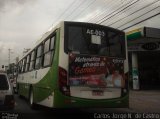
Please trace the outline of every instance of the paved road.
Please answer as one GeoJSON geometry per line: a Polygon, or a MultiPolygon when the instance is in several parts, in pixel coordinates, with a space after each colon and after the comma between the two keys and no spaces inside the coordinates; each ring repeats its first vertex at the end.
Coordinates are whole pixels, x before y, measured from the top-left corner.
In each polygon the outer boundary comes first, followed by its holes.
{"type": "Polygon", "coordinates": [[[28,101],[24,98],[21,98],[17,96],[19,95],[15,95],[16,103],[15,109],[14,111],[15,113],[19,113],[26,117],[32,115],[32,117],[40,118],[41,116],[41,118],[46,117],[49,115],[51,118],[51,116],[54,117],[84,117],[90,118],[94,117],[95,114],[106,114],[116,112],[131,112],[133,111],[126,108],[122,109],[124,108],[103,108],[99,109],[101,108],[96,109],[98,108],[90,109],[69,109],[65,110],[64,108],[64,110],[60,109],[59,110],[57,109],[53,109],[47,108],[40,106],[39,105],[37,110],[34,110],[29,107],[28,101]]]}
{"type": "Polygon", "coordinates": [[[35,113],[38,111],[36,110],[32,110],[29,106],[28,102],[25,98],[21,97],[20,97],[17,95],[15,95],[15,98],[16,102],[14,112],[23,113],[35,113]]]}
{"type": "Polygon", "coordinates": [[[135,112],[145,113],[143,112],[148,113],[146,112],[151,113],[160,113],[160,90],[145,90],[143,91],[130,91],[130,107],[131,109],[137,111],[135,112]]]}
{"type": "MultiPolygon", "coordinates": [[[[124,114],[141,113],[147,113],[145,112],[152,113],[159,113],[160,115],[160,91],[130,91],[130,108],[106,108],[82,109],[78,109],[60,110],[47,108],[39,106],[37,110],[33,110],[30,108],[27,100],[23,98],[19,98],[18,95],[15,95],[16,103],[15,109],[12,111],[7,112],[10,114],[18,114],[19,118],[18,119],[24,118],[28,119],[28,118],[32,119],[33,118],[43,119],[48,117],[49,118],[53,117],[56,118],[62,118],[67,117],[78,118],[76,117],[85,118],[98,118],[98,117],[100,113],[100,116],[113,116],[114,113],[124,114]],[[109,114],[111,115],[108,115],[109,114]]],[[[117,115],[122,117],[127,115],[117,115]]],[[[158,116],[160,116],[159,114],[158,116]]],[[[104,117],[100,117],[102,118],[104,117]]]]}
{"type": "Polygon", "coordinates": [[[125,108],[105,108],[83,109],[53,109],[47,108],[40,106],[38,106],[37,110],[34,110],[30,108],[28,102],[25,98],[21,98],[17,95],[15,95],[16,105],[14,110],[7,112],[10,114],[18,114],[19,118],[20,119],[26,119],[30,118],[30,119],[34,118],[43,119],[48,117],[49,118],[53,117],[56,118],[61,118],[68,117],[75,118],[79,117],[84,118],[94,118],[99,114],[103,114],[107,115],[108,113],[119,112],[119,113],[124,112],[122,113],[128,112],[132,112],[132,110],[125,108]]]}

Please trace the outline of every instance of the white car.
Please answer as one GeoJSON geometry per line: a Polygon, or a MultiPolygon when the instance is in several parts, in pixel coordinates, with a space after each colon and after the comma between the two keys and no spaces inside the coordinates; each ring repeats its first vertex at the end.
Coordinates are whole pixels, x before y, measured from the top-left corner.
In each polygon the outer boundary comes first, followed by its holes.
{"type": "Polygon", "coordinates": [[[1,73],[0,71],[0,109],[3,109],[1,110],[6,109],[14,109],[15,103],[13,91],[8,77],[6,73],[1,73]]]}

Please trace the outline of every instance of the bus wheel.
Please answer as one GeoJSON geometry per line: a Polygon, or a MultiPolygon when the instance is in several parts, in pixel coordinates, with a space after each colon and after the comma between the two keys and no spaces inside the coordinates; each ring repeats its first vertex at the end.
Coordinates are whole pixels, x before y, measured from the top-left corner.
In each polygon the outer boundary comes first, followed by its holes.
{"type": "Polygon", "coordinates": [[[34,100],[33,95],[33,90],[31,88],[30,92],[29,101],[30,106],[32,109],[36,109],[36,104],[32,101],[34,100]]]}

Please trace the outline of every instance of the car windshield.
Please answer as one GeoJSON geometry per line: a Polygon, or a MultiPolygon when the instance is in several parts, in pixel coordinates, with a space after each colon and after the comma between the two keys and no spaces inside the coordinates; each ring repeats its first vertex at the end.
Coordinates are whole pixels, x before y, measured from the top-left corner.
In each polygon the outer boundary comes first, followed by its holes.
{"type": "Polygon", "coordinates": [[[1,75],[0,73],[0,90],[8,90],[9,89],[8,80],[7,82],[7,77],[5,75],[1,75]]]}

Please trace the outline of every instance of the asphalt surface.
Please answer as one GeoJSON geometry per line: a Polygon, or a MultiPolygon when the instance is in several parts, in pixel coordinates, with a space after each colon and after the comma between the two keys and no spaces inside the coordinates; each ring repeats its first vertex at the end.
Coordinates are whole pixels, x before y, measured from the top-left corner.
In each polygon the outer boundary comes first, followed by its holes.
{"type": "Polygon", "coordinates": [[[130,109],[136,111],[134,112],[145,113],[160,113],[160,90],[146,90],[142,91],[130,91],[130,109]]]}
{"type": "MultiPolygon", "coordinates": [[[[7,115],[15,117],[13,118],[12,119],[36,119],[34,118],[41,119],[48,119],[53,118],[57,119],[62,118],[87,118],[95,119],[95,118],[99,119],[106,118],[113,118],[122,119],[135,118],[135,113],[136,114],[139,113],[139,116],[143,117],[145,119],[153,119],[150,115],[150,114],[154,114],[153,117],[157,117],[154,119],[160,119],[160,91],[156,90],[150,91],[152,90],[148,90],[144,91],[130,91],[130,107],[128,108],[102,108],[82,109],[53,109],[47,108],[40,106],[35,110],[31,109],[29,106],[28,102],[25,98],[21,98],[17,95],[15,95],[16,102],[15,109],[13,110],[1,112],[1,117],[7,115]],[[144,117],[147,116],[143,114],[149,114],[149,117],[144,117]]],[[[2,118],[5,119],[10,119],[12,118],[2,118]]],[[[140,117],[136,117],[137,118],[141,119],[140,118],[140,117]]]]}

